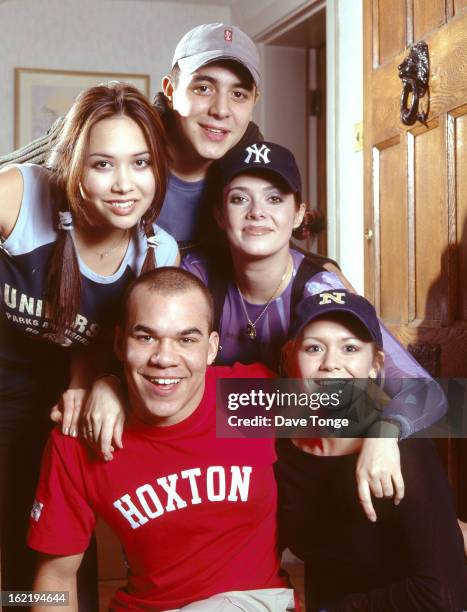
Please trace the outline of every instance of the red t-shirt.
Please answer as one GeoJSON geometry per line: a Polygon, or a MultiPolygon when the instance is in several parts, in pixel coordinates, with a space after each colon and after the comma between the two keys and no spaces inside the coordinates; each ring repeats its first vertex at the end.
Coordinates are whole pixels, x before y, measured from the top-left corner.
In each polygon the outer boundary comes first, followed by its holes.
{"type": "Polygon", "coordinates": [[[272,469],[276,458],[273,439],[216,439],[215,418],[216,379],[231,377],[267,377],[271,375],[262,365],[245,366],[237,364],[232,367],[208,367],[204,396],[197,410],[184,421],[169,427],[151,427],[131,417],[123,436],[123,447],[109,464],[96,460],[81,441],[63,436],[56,429],[52,434],[43,460],[42,471],[32,515],[28,544],[35,550],[54,555],[74,555],[86,550],[98,514],[112,527],[123,545],[130,569],[127,588],[116,593],[111,610],[138,609],[164,610],[176,608],[223,591],[281,587],[285,585],[279,575],[279,561],[276,548],[276,486],[272,469]]]}

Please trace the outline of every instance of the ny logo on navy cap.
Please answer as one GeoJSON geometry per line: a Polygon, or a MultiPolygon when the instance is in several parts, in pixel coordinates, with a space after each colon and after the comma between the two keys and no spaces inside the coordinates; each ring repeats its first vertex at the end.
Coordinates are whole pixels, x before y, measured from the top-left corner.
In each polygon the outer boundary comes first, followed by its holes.
{"type": "Polygon", "coordinates": [[[257,142],[241,147],[236,147],[229,152],[222,158],[216,162],[215,167],[219,173],[222,184],[224,188],[236,175],[254,170],[267,170],[269,173],[278,175],[286,184],[292,193],[300,193],[301,189],[301,178],[295,158],[291,151],[284,147],[275,143],[267,142],[257,142]]]}
{"type": "Polygon", "coordinates": [[[258,144],[254,144],[246,148],[247,156],[244,161],[248,164],[249,162],[256,163],[260,163],[269,164],[270,160],[268,159],[268,155],[271,151],[266,144],[262,144],[258,149],[258,144]]]}

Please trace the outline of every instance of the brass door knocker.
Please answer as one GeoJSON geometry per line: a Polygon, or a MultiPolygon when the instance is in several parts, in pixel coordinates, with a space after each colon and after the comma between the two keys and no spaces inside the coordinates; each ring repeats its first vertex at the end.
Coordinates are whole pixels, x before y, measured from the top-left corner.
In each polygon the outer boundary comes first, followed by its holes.
{"type": "Polygon", "coordinates": [[[399,76],[403,83],[403,91],[401,96],[400,111],[401,121],[406,125],[413,125],[417,120],[425,124],[429,110],[429,96],[428,94],[427,110],[419,112],[419,101],[429,89],[429,60],[428,45],[423,41],[421,41],[412,46],[408,57],[398,66],[399,76]],[[410,108],[406,108],[410,93],[412,97],[410,108]]]}

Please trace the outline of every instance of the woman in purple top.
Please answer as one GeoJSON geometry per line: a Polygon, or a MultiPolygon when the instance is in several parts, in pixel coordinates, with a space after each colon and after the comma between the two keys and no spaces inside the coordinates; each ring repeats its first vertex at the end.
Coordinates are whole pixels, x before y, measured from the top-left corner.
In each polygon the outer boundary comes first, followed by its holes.
{"type": "MultiPolygon", "coordinates": [[[[201,253],[192,252],[184,257],[182,266],[199,277],[212,289],[219,315],[218,322],[221,349],[216,363],[230,364],[236,361],[247,363],[259,361],[278,371],[281,348],[288,337],[291,314],[297,300],[328,290],[352,288],[333,264],[310,266],[310,276],[303,282],[298,280],[304,255],[289,246],[293,230],[301,225],[306,206],[301,199],[301,178],[294,156],[289,150],[274,143],[259,142],[243,148],[231,151],[214,165],[215,179],[219,192],[215,199],[214,215],[227,240],[230,257],[212,259],[201,253]],[[223,286],[219,284],[219,276],[224,278],[223,286]]],[[[405,438],[437,421],[446,411],[446,399],[440,387],[381,324],[384,351],[386,356],[384,390],[391,399],[379,421],[370,428],[360,450],[356,473],[360,501],[369,519],[375,522],[376,516],[370,492],[377,497],[393,497],[397,505],[404,494],[397,438],[405,438]]]]}
{"type": "MultiPolygon", "coordinates": [[[[216,182],[223,194],[216,199],[214,214],[227,239],[230,255],[227,259],[218,256],[215,261],[203,252],[192,252],[184,256],[182,266],[199,277],[212,288],[217,301],[215,276],[223,276],[225,282],[219,325],[222,349],[217,362],[224,363],[262,361],[277,371],[281,349],[287,337],[296,278],[305,255],[289,246],[293,230],[300,226],[305,212],[305,204],[301,202],[301,183],[299,171],[292,153],[280,145],[264,142],[232,151],[215,164],[216,182]]],[[[389,355],[386,378],[420,378],[430,380],[429,376],[396,340],[383,328],[385,350],[389,355]]],[[[325,258],[318,258],[309,277],[305,279],[299,298],[328,289],[342,289],[350,286],[337,267],[325,258]]],[[[433,384],[433,401],[420,418],[406,414],[405,408],[392,414],[404,437],[433,423],[445,412],[445,398],[433,384]]]]}

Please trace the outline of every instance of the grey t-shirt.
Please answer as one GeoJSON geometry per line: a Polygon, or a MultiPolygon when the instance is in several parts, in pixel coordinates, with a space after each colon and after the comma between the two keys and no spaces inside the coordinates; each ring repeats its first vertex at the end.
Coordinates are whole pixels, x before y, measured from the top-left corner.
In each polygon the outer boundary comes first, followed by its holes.
{"type": "Polygon", "coordinates": [[[157,220],[158,225],[164,229],[178,241],[192,241],[197,234],[199,227],[199,219],[201,204],[206,183],[205,179],[193,182],[184,181],[171,173],[169,179],[166,196],[163,205],[162,210],[157,220]]]}

